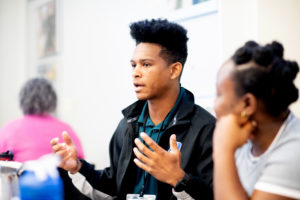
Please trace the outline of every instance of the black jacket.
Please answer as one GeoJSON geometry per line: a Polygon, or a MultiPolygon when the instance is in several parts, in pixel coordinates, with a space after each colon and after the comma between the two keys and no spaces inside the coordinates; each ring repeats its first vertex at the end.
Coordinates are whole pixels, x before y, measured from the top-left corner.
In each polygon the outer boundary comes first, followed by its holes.
{"type": "MultiPolygon", "coordinates": [[[[169,149],[169,138],[171,134],[176,134],[177,141],[182,142],[181,153],[181,167],[191,178],[186,187],[185,190],[189,195],[196,199],[204,199],[206,200],[213,199],[212,184],[212,173],[213,169],[212,154],[212,135],[215,124],[215,118],[205,110],[194,103],[194,98],[192,93],[186,90],[185,94],[173,118],[163,134],[159,142],[160,146],[167,150],[169,149]]],[[[126,194],[132,193],[135,185],[136,177],[136,171],[137,167],[133,161],[135,156],[133,152],[134,143],[134,139],[138,137],[138,128],[137,121],[144,105],[146,101],[137,101],[122,111],[124,116],[120,122],[110,142],[110,167],[100,170],[94,170],[94,166],[84,161],[80,173],[84,175],[89,183],[96,189],[122,200],[126,200],[126,194]]],[[[172,193],[172,186],[162,182],[158,182],[158,189],[157,200],[163,200],[176,199],[172,193]]]]}

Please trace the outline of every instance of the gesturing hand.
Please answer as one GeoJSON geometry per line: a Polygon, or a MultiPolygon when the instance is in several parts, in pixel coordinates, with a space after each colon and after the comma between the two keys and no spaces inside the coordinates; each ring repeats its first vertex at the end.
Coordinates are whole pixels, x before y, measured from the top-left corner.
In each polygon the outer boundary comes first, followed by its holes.
{"type": "Polygon", "coordinates": [[[137,158],[133,159],[137,166],[146,171],[156,178],[158,180],[169,184],[175,186],[179,180],[184,177],[184,171],[181,169],[180,164],[181,158],[181,154],[177,147],[176,139],[176,135],[171,135],[170,140],[170,145],[171,151],[169,152],[162,148],[150,138],[147,134],[142,132],[140,135],[145,142],[153,151],[148,148],[137,138],[135,139],[135,143],[137,146],[133,150],[137,158]]]}
{"type": "Polygon", "coordinates": [[[52,139],[50,142],[51,143],[53,152],[61,157],[61,162],[59,166],[60,167],[72,173],[74,173],[78,172],[81,166],[81,163],[77,157],[77,150],[71,139],[67,133],[68,132],[63,132],[62,135],[63,139],[65,143],[59,143],[59,139],[57,138],[52,139]]]}

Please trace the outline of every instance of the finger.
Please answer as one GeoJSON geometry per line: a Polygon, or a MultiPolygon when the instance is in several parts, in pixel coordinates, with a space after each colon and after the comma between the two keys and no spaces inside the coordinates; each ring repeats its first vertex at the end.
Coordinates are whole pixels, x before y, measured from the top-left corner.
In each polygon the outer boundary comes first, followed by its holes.
{"type": "Polygon", "coordinates": [[[149,173],[151,173],[150,170],[150,168],[146,165],[136,158],[135,157],[134,161],[137,166],[149,173]]]}
{"type": "Polygon", "coordinates": [[[179,151],[177,145],[176,139],[176,135],[174,134],[172,134],[170,138],[170,144],[171,152],[178,152],[179,151]]]}
{"type": "Polygon", "coordinates": [[[151,157],[149,158],[153,157],[153,152],[148,148],[147,148],[137,137],[134,141],[139,150],[148,157],[151,157]]]}
{"type": "Polygon", "coordinates": [[[71,139],[67,132],[65,131],[63,131],[62,134],[62,136],[64,140],[67,145],[72,145],[73,144],[71,139]]]}
{"type": "Polygon", "coordinates": [[[143,131],[140,135],[141,137],[145,142],[154,152],[161,153],[165,150],[163,149],[155,142],[145,133],[143,131]]]}
{"type": "Polygon", "coordinates": [[[66,145],[65,143],[60,143],[62,144],[59,143],[57,144],[53,146],[52,145],[52,150],[55,152],[62,150],[67,150],[66,145]]]}
{"type": "Polygon", "coordinates": [[[53,138],[50,142],[51,145],[53,146],[57,144],[58,144],[59,140],[59,138],[55,137],[57,138],[53,138]]]}
{"type": "Polygon", "coordinates": [[[138,159],[142,161],[143,163],[148,164],[151,162],[149,158],[145,156],[135,147],[134,150],[133,148],[134,153],[138,159]]]}
{"type": "Polygon", "coordinates": [[[60,150],[56,152],[55,151],[56,155],[57,155],[63,159],[67,157],[69,157],[69,152],[65,150],[60,150]]]}

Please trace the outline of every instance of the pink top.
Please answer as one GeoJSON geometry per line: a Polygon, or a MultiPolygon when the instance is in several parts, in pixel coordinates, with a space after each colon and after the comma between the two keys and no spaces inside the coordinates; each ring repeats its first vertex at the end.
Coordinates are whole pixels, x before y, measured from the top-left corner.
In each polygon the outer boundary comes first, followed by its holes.
{"type": "Polygon", "coordinates": [[[79,139],[75,133],[69,125],[61,121],[50,115],[41,116],[29,115],[25,115],[23,118],[15,120],[4,125],[0,132],[0,153],[9,150],[13,151],[14,157],[13,161],[23,162],[29,160],[35,160],[43,155],[47,154],[52,153],[52,148],[50,144],[50,140],[58,136],[60,142],[64,142],[63,141],[61,134],[63,131],[67,131],[73,142],[77,148],[79,158],[84,158],[84,154],[79,139]]]}

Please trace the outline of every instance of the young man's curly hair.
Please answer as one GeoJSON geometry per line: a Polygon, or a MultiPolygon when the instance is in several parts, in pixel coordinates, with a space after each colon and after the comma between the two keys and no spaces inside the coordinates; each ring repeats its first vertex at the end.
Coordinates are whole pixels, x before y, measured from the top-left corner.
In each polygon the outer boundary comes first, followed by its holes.
{"type": "Polygon", "coordinates": [[[162,57],[170,64],[177,62],[179,62],[184,66],[188,54],[187,51],[187,42],[188,40],[187,35],[187,31],[183,27],[178,24],[170,22],[164,19],[153,19],[151,20],[146,20],[135,22],[130,25],[130,33],[133,39],[135,39],[137,45],[142,42],[145,43],[153,43],[158,44],[162,46],[162,51],[161,49],[160,56],[162,57]]]}

